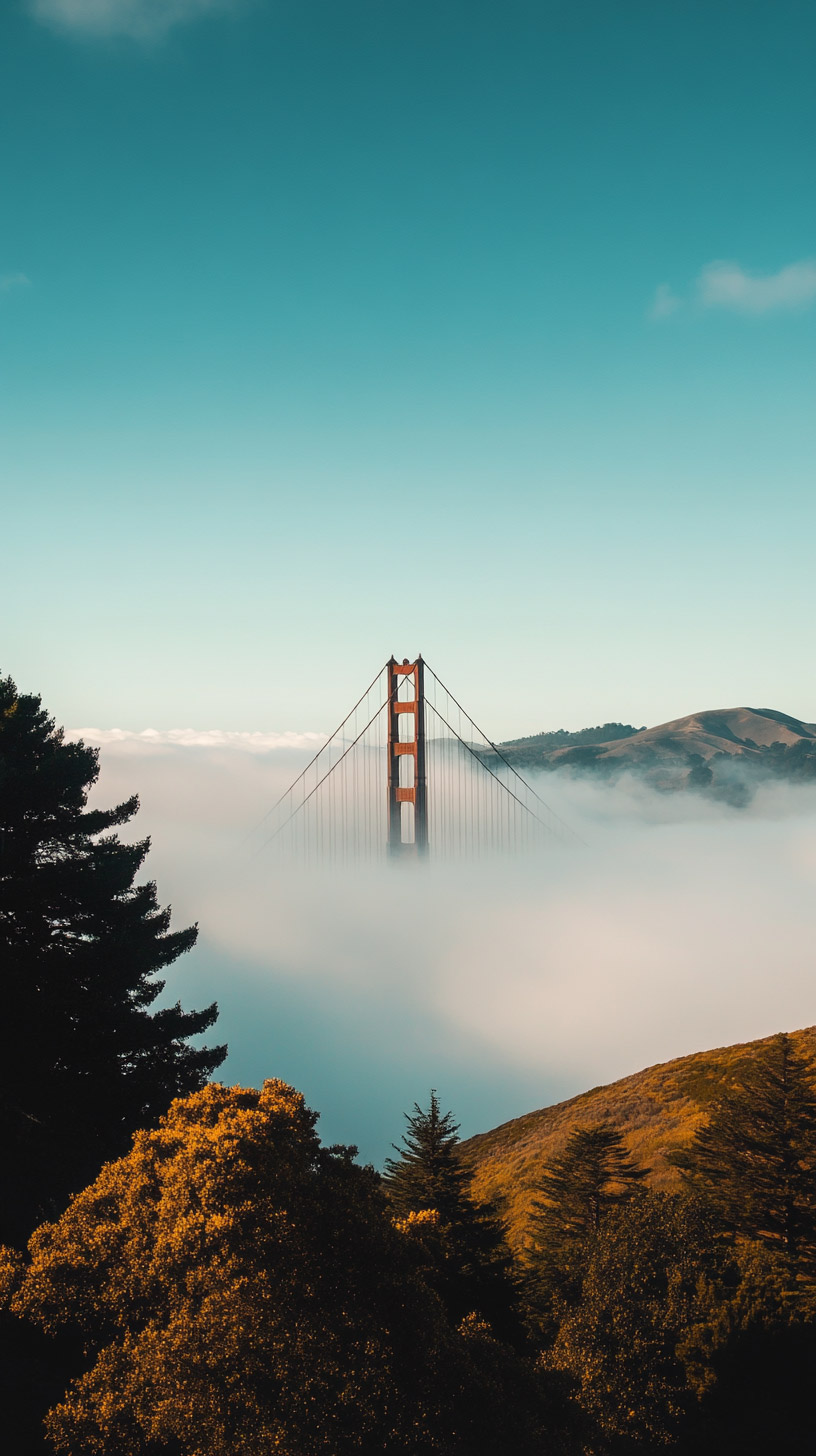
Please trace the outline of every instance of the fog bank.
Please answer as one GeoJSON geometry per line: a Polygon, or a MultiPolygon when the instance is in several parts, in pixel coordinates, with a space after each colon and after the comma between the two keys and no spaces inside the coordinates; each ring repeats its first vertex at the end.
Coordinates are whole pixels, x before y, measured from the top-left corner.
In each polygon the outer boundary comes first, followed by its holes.
{"type": "Polygon", "coordinates": [[[763,785],[747,810],[730,809],[691,794],[661,796],[629,776],[614,785],[547,774],[538,782],[540,792],[586,843],[521,860],[419,867],[404,864],[320,872],[282,865],[246,837],[314,750],[281,734],[273,745],[185,740],[105,737],[97,799],[108,803],[138,791],[143,804],[133,832],[154,838],[148,868],[178,925],[199,921],[200,945],[170,972],[168,992],[189,1006],[218,998],[220,1037],[231,1044],[224,1078],[250,1084],[276,1074],[296,1083],[322,1115],[323,1138],[358,1142],[364,1155],[379,1163],[401,1131],[401,1112],[435,1085],[460,1118],[464,1135],[653,1063],[694,1051],[816,1021],[812,952],[816,862],[816,789],[763,785]]]}

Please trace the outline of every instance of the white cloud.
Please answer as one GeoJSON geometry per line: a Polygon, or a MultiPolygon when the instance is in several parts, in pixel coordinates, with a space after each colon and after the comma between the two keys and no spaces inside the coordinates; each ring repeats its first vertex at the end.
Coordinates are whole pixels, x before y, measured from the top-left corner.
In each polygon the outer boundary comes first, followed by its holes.
{"type": "Polygon", "coordinates": [[[703,268],[696,282],[697,301],[705,308],[721,308],[743,313],[758,315],[776,311],[804,309],[816,299],[816,260],[804,260],[789,265],[770,275],[751,275],[736,262],[714,261],[703,268]]]}
{"type": "Polygon", "coordinates": [[[259,753],[263,753],[279,749],[309,749],[315,752],[326,740],[326,734],[311,732],[300,733],[289,731],[272,733],[185,729],[154,730],[103,729],[91,727],[66,730],[66,737],[71,740],[82,739],[87,745],[108,747],[123,746],[126,750],[174,747],[227,748],[259,753]]]}
{"type": "Polygon", "coordinates": [[[0,275],[0,292],[9,292],[19,288],[30,286],[30,279],[22,272],[6,274],[0,275]]]}
{"type": "Polygon", "coordinates": [[[816,299],[816,259],[806,259],[787,265],[774,274],[752,275],[737,262],[721,260],[712,261],[704,266],[691,287],[688,299],[675,293],[670,284],[662,283],[656,289],[648,314],[653,321],[660,321],[672,316],[691,300],[704,309],[724,309],[755,316],[784,311],[800,311],[810,306],[816,299]]]}
{"type": "Polygon", "coordinates": [[[654,320],[660,320],[670,316],[682,307],[682,300],[673,291],[670,285],[664,283],[657,287],[649,313],[649,317],[654,320]]]}
{"type": "Polygon", "coordinates": [[[237,0],[29,0],[29,11],[37,19],[60,30],[88,36],[122,36],[147,39],[160,37],[179,24],[197,19],[208,13],[233,7],[237,0]]]}

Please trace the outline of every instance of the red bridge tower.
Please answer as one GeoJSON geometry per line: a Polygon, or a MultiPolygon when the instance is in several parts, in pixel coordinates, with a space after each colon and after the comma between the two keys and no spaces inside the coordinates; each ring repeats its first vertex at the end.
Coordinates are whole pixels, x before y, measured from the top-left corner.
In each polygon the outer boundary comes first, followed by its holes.
{"type": "Polygon", "coordinates": [[[393,657],[388,662],[388,849],[391,854],[415,853],[423,857],[428,851],[427,794],[425,755],[425,716],[424,663],[420,655],[413,663],[405,659],[399,665],[393,657]],[[412,805],[412,823],[403,823],[402,804],[412,805]]]}

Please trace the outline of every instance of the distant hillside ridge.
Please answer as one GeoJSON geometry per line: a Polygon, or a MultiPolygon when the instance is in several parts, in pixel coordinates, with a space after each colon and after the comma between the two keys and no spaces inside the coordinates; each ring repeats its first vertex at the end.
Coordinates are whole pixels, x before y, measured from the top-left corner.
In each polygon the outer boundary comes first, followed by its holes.
{"type": "MultiPolygon", "coordinates": [[[[764,1039],[689,1055],[650,1067],[605,1086],[597,1087],[558,1104],[525,1114],[485,1133],[475,1135],[461,1144],[461,1154],[473,1171],[473,1191],[477,1197],[496,1201],[508,1222],[510,1241],[516,1249],[523,1247],[537,1182],[552,1157],[558,1154],[574,1128],[609,1121],[623,1133],[628,1150],[639,1163],[651,1170],[647,1181],[653,1188],[668,1190],[680,1186],[680,1174],[666,1161],[669,1151],[688,1145],[697,1127],[706,1119],[711,1103],[732,1080],[737,1069],[771,1039],[764,1039]]],[[[797,1050],[813,1059],[816,1085],[816,1025],[791,1033],[797,1050]]]]}
{"type": "Polygon", "coordinates": [[[690,789],[711,794],[738,805],[748,801],[760,778],[775,776],[791,780],[816,779],[816,726],[775,709],[741,707],[705,710],[639,731],[625,724],[610,724],[570,733],[562,729],[500,744],[501,751],[518,769],[558,770],[599,774],[611,779],[628,770],[646,778],[655,788],[667,791],[690,789]],[[598,736],[611,728],[606,738],[598,736]]]}
{"type": "Polygon", "coordinates": [[[537,734],[510,741],[502,745],[502,750],[532,748],[549,751],[564,747],[588,745],[606,745],[614,741],[630,738],[645,729],[617,722],[610,722],[595,727],[572,731],[561,729],[537,734]]]}

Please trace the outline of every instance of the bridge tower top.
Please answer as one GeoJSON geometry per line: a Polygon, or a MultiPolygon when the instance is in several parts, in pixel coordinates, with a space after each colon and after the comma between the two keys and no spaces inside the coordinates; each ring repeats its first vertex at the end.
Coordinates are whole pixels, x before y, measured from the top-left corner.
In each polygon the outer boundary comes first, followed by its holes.
{"type": "Polygon", "coordinates": [[[413,663],[406,658],[399,664],[393,656],[388,663],[387,799],[388,849],[391,855],[412,851],[421,857],[427,854],[428,846],[424,665],[421,655],[413,663]]]}

